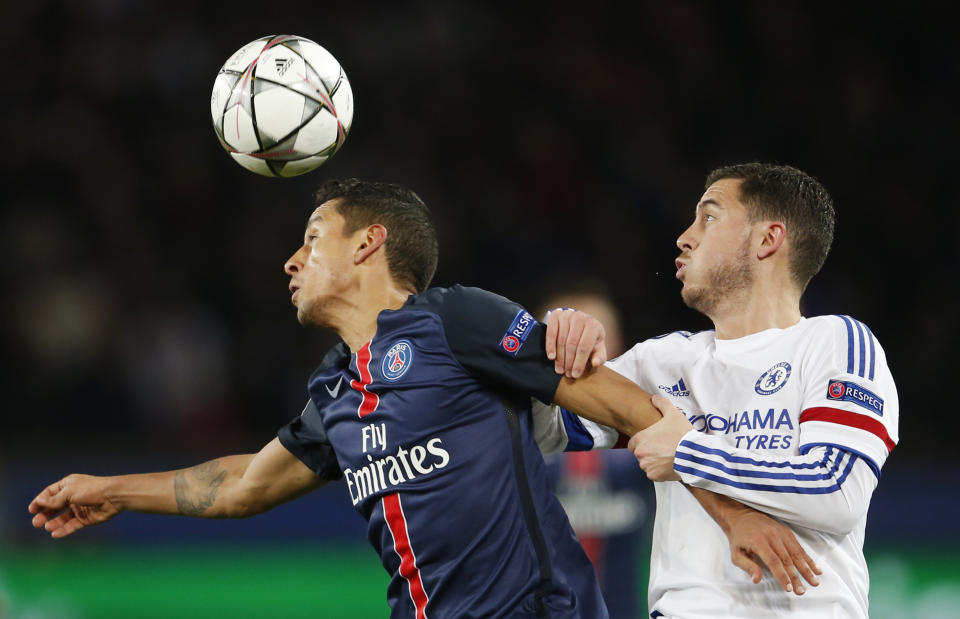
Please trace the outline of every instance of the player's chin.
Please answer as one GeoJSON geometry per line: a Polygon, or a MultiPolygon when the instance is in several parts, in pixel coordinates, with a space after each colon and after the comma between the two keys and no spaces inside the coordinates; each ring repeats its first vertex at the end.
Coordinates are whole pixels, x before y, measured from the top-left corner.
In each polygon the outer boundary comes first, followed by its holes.
{"type": "Polygon", "coordinates": [[[696,287],[685,283],[681,291],[681,298],[685,305],[695,310],[703,312],[706,305],[706,300],[708,296],[705,290],[701,287],[696,287]]]}
{"type": "Polygon", "coordinates": [[[327,322],[321,319],[317,312],[313,311],[313,307],[302,303],[297,305],[297,319],[300,324],[305,327],[321,327],[328,326],[327,322]]]}
{"type": "Polygon", "coordinates": [[[309,314],[303,306],[297,304],[297,319],[299,323],[303,326],[308,327],[313,325],[309,314]]]}

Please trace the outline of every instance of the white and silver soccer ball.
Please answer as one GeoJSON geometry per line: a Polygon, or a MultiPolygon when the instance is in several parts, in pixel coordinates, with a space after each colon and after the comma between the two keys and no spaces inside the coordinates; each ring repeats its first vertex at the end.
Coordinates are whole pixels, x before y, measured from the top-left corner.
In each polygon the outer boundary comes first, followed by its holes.
{"type": "Polygon", "coordinates": [[[309,39],[291,35],[279,35],[260,38],[242,47],[227,60],[216,77],[211,98],[211,110],[215,131],[222,145],[236,162],[248,169],[264,176],[291,177],[311,171],[331,158],[343,144],[352,124],[354,103],[350,84],[339,62],[325,49],[309,39]]]}

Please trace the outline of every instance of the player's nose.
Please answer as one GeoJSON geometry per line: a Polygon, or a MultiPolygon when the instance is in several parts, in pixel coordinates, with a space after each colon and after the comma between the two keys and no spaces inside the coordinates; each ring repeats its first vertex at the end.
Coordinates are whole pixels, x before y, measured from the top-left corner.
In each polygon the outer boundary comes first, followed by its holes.
{"type": "Polygon", "coordinates": [[[303,264],[298,258],[300,252],[298,251],[287,260],[284,265],[284,270],[287,275],[293,275],[300,272],[302,270],[303,264]]]}
{"type": "Polygon", "coordinates": [[[682,233],[678,238],[676,242],[677,247],[682,251],[686,251],[694,249],[696,246],[696,241],[692,234],[692,225],[682,233]]]}

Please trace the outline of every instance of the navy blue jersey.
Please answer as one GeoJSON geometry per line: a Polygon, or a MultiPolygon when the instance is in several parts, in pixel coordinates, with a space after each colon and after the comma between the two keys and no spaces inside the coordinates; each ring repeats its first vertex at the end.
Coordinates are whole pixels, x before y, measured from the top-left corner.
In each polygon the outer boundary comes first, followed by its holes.
{"type": "Polygon", "coordinates": [[[342,343],[332,349],[309,381],[310,400],[302,415],[279,431],[280,442],[324,480],[344,479],[351,502],[368,521],[368,537],[391,577],[387,595],[393,617],[607,617],[593,569],[551,488],[544,462],[533,438],[530,395],[550,403],[560,380],[544,353],[545,328],[520,306],[484,290],[455,286],[449,289],[437,288],[410,297],[402,309],[381,311],[376,336],[353,355],[342,343]]]}

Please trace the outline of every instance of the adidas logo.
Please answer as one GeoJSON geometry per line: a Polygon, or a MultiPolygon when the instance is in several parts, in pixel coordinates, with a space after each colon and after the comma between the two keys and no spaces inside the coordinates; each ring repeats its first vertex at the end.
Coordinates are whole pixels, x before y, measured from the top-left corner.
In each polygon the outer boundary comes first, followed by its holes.
{"type": "Polygon", "coordinates": [[[276,70],[280,76],[283,76],[287,69],[293,64],[294,60],[293,58],[276,58],[275,61],[276,70]]]}
{"type": "Polygon", "coordinates": [[[686,397],[690,395],[690,392],[687,388],[682,378],[680,378],[677,383],[672,386],[658,385],[659,388],[669,395],[680,397],[686,397]]]}

